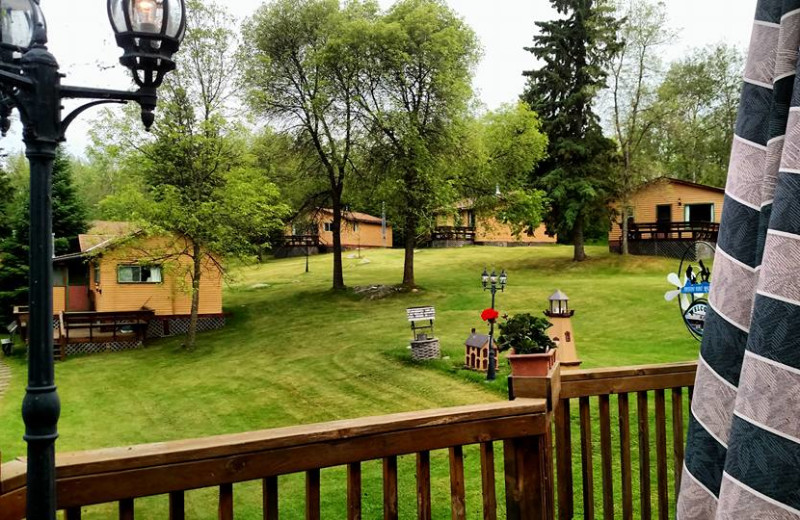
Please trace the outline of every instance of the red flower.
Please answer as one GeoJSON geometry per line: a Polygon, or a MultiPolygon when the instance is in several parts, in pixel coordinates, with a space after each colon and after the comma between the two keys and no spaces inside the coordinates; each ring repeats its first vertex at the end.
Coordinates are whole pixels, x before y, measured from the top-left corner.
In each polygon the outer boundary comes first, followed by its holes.
{"type": "Polygon", "coordinates": [[[499,313],[496,309],[487,308],[481,313],[481,317],[484,321],[493,322],[499,317],[499,313]]]}

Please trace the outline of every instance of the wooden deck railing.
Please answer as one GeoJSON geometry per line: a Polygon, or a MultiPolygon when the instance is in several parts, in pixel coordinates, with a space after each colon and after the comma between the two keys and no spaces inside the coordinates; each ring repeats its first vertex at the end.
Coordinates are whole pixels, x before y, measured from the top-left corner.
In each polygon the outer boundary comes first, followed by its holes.
{"type": "Polygon", "coordinates": [[[457,241],[474,242],[476,235],[476,231],[474,227],[453,226],[437,226],[430,237],[434,241],[457,241]]]}
{"type": "MultiPolygon", "coordinates": [[[[187,490],[218,487],[218,518],[232,519],[234,484],[259,479],[263,486],[263,518],[277,520],[279,507],[278,475],[305,473],[305,518],[320,519],[320,468],[346,466],[347,478],[347,519],[361,519],[361,462],[372,460],[383,460],[383,518],[398,519],[398,456],[416,453],[417,518],[431,519],[431,450],[449,450],[451,518],[466,519],[466,507],[482,510],[485,519],[497,519],[493,441],[503,441],[506,518],[523,520],[551,518],[553,508],[547,497],[546,433],[548,426],[545,400],[520,399],[510,402],[425,411],[197,439],[59,455],[57,459],[57,488],[59,508],[65,510],[67,520],[81,519],[81,506],[117,502],[121,519],[133,519],[136,498],[168,494],[169,503],[159,518],[184,519],[184,494],[187,490]],[[463,445],[480,445],[482,505],[465,504],[463,445]]],[[[25,515],[25,462],[16,460],[0,467],[0,509],[4,520],[21,520],[25,515]]]]}
{"type": "Polygon", "coordinates": [[[310,235],[287,235],[283,237],[280,242],[280,246],[285,247],[318,247],[320,244],[320,239],[319,235],[312,234],[310,235]]]}
{"type": "Polygon", "coordinates": [[[690,241],[707,241],[716,242],[718,237],[719,229],[719,223],[707,222],[655,222],[651,223],[635,223],[629,230],[629,240],[634,241],[660,241],[667,240],[690,241]]]}
{"type": "Polygon", "coordinates": [[[512,398],[546,397],[553,420],[558,518],[562,520],[575,518],[578,504],[584,518],[595,518],[596,494],[601,494],[602,518],[613,519],[617,515],[624,519],[656,517],[663,520],[674,517],[672,505],[679,489],[684,453],[685,428],[684,409],[690,404],[697,362],[617,368],[563,371],[557,368],[546,378],[510,378],[509,389],[512,398]],[[631,409],[635,405],[636,415],[631,425],[631,409]],[[599,428],[599,453],[595,443],[599,428]],[[655,483],[656,500],[653,504],[653,483],[655,483]],[[600,465],[595,464],[599,455],[600,465]]]}

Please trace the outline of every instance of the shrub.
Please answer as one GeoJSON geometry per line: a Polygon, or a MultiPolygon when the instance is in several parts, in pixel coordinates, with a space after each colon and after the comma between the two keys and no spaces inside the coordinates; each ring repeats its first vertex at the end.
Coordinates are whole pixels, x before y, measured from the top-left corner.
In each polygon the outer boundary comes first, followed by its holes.
{"type": "Polygon", "coordinates": [[[557,346],[545,332],[553,325],[544,318],[534,316],[528,313],[514,315],[503,323],[499,324],[500,334],[497,341],[499,350],[503,351],[513,348],[515,354],[533,354],[546,353],[557,346]]]}

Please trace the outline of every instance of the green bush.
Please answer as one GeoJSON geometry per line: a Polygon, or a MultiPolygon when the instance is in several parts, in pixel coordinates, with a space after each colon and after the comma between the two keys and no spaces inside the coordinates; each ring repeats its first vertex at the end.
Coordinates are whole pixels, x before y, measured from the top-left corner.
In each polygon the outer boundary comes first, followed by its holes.
{"type": "Polygon", "coordinates": [[[515,354],[533,354],[546,353],[551,349],[557,347],[545,331],[553,325],[544,318],[525,313],[515,315],[499,324],[500,334],[497,341],[499,350],[503,351],[513,348],[515,354]]]}

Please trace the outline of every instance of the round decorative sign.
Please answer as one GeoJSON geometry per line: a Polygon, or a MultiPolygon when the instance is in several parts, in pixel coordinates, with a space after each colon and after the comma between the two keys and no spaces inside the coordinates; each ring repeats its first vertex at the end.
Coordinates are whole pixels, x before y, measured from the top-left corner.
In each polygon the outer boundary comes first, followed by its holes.
{"type": "Polygon", "coordinates": [[[669,274],[667,280],[675,289],[665,293],[665,299],[669,302],[677,300],[682,319],[685,325],[694,338],[702,340],[703,332],[709,303],[711,268],[715,252],[715,246],[707,242],[696,242],[689,246],[681,259],[678,272],[669,274]]]}

